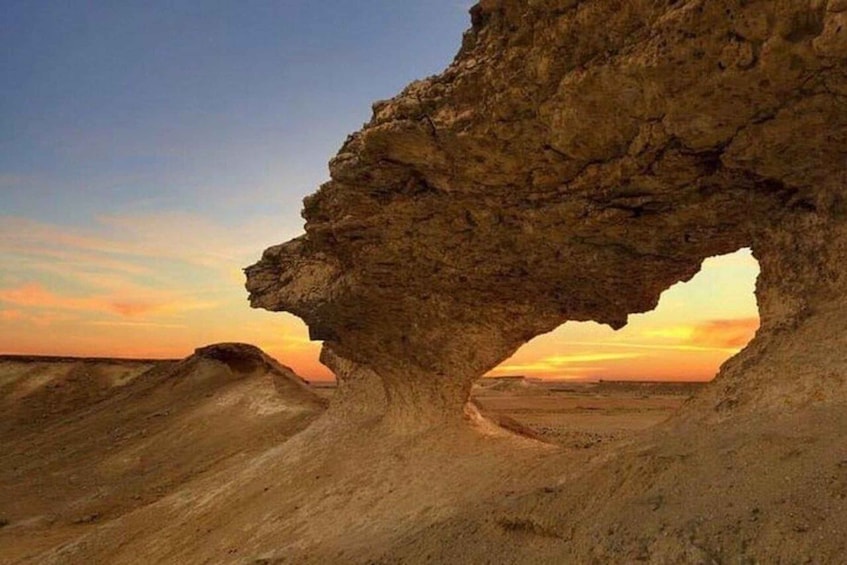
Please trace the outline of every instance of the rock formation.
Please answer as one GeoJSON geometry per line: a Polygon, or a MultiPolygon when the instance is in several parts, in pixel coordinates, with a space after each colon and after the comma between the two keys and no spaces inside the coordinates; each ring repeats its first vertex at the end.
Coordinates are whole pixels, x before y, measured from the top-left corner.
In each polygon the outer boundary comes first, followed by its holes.
{"type": "Polygon", "coordinates": [[[375,103],[370,123],[349,137],[330,164],[331,180],[304,201],[305,235],[267,250],[260,261],[246,270],[251,306],[297,314],[309,324],[312,339],[324,340],[324,358],[344,383],[339,404],[395,420],[442,421],[462,414],[472,382],[531,338],[571,320],[592,320],[622,328],[629,314],[653,309],[663,289],[693,276],[707,257],[751,247],[762,268],[757,288],[762,326],[752,345],[729,363],[701,402],[719,414],[843,397],[847,321],[847,204],[845,200],[847,137],[847,2],[840,0],[484,0],[472,9],[472,25],[454,62],[442,74],[413,83],[392,100],[375,103]]]}
{"type": "Polygon", "coordinates": [[[279,400],[290,405],[299,405],[309,409],[321,409],[325,407],[326,402],[316,394],[306,382],[290,368],[280,363],[255,346],[243,343],[219,343],[195,349],[194,354],[182,361],[174,374],[197,378],[195,374],[206,372],[213,373],[218,379],[229,380],[237,380],[261,376],[270,379],[279,400]],[[220,364],[224,365],[228,370],[226,375],[221,376],[220,364]]]}

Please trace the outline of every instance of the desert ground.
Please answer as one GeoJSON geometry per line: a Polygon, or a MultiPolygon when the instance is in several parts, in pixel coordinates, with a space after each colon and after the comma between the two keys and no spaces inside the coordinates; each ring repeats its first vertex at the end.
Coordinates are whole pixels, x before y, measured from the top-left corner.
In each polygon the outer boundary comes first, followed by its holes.
{"type": "MultiPolygon", "coordinates": [[[[124,519],[169,497],[179,497],[189,486],[224,475],[270,454],[320,415],[336,390],[332,383],[309,384],[259,351],[246,346],[223,345],[205,349],[182,361],[56,358],[8,356],[0,357],[0,445],[0,563],[39,563],[97,532],[112,530],[124,519]]],[[[540,451],[579,450],[590,451],[619,442],[670,417],[699,385],[680,383],[548,383],[518,379],[485,379],[473,387],[473,403],[491,420],[517,434],[536,440],[540,451]]],[[[211,561],[240,561],[244,556],[228,550],[211,561]]],[[[84,558],[69,557],[67,562],[86,562],[84,558]]],[[[304,493],[288,492],[293,500],[304,493]]],[[[292,487],[306,491],[312,484],[292,487]]],[[[314,527],[334,528],[329,523],[314,527]]],[[[180,561],[172,555],[164,560],[180,561]]]]}
{"type": "Polygon", "coordinates": [[[0,367],[0,519],[0,563],[607,563],[838,562],[847,548],[840,532],[847,520],[847,454],[843,437],[847,412],[838,404],[706,420],[697,414],[719,381],[702,386],[649,383],[540,383],[510,379],[477,382],[461,419],[428,423],[358,411],[341,389],[310,385],[253,346],[218,343],[179,361],[3,357],[0,367]]]}
{"type": "Polygon", "coordinates": [[[515,422],[541,440],[571,448],[589,448],[616,441],[661,423],[677,410],[703,384],[683,382],[575,382],[569,383],[528,381],[510,382],[493,378],[484,380],[475,386],[472,398],[483,414],[507,429],[521,430],[511,424],[515,422]]]}
{"type": "Polygon", "coordinates": [[[261,452],[307,426],[326,404],[290,371],[249,348],[248,357],[223,347],[179,361],[57,358],[8,356],[0,358],[0,446],[0,524],[0,563],[35,559],[43,551],[79,537],[91,529],[167,496],[191,481],[261,452]]]}

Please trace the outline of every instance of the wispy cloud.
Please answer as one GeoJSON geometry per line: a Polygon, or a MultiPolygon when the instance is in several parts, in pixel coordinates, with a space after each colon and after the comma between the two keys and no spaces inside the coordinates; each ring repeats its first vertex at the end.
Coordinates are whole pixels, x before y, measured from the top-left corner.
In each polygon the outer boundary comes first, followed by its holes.
{"type": "Polygon", "coordinates": [[[605,348],[625,348],[650,350],[706,352],[710,351],[717,352],[735,352],[739,348],[733,348],[710,346],[705,346],[682,343],[671,344],[649,343],[644,343],[628,341],[574,341],[569,344],[576,346],[593,346],[605,348]]]}
{"type": "Polygon", "coordinates": [[[178,324],[164,323],[145,321],[125,321],[103,320],[96,320],[87,322],[88,325],[96,326],[115,327],[145,328],[158,329],[183,329],[189,327],[185,324],[178,324]]]}
{"type": "Polygon", "coordinates": [[[0,257],[6,266],[0,280],[0,300],[19,309],[54,309],[108,313],[125,318],[167,315],[186,311],[213,307],[217,299],[209,297],[225,295],[238,298],[243,282],[239,269],[259,254],[268,238],[273,238],[274,230],[261,219],[233,227],[219,225],[209,220],[191,215],[164,212],[159,214],[100,216],[92,225],[85,227],[67,227],[14,216],[0,216],[0,257]]]}
{"type": "MultiPolygon", "coordinates": [[[[759,318],[748,318],[710,320],[688,325],[682,325],[646,330],[640,334],[646,338],[657,338],[661,341],[672,343],[651,343],[644,347],[654,347],[682,349],[686,348],[728,350],[738,350],[747,344],[752,338],[759,326],[759,318]]],[[[629,344],[635,348],[637,344],[629,344]]]]}
{"type": "Polygon", "coordinates": [[[23,313],[19,310],[0,310],[0,320],[7,321],[13,321],[21,319],[23,317],[23,313]]]}
{"type": "Polygon", "coordinates": [[[565,366],[578,363],[588,363],[615,360],[632,358],[642,356],[638,353],[578,353],[580,354],[560,355],[549,356],[543,359],[544,362],[554,366],[565,366]]]}
{"type": "Polygon", "coordinates": [[[690,339],[692,343],[739,349],[745,346],[752,339],[760,324],[759,318],[744,318],[742,319],[733,319],[713,320],[699,324],[695,327],[690,339]]]}
{"type": "Polygon", "coordinates": [[[317,363],[319,345],[308,341],[304,324],[292,316],[273,315],[248,308],[241,269],[259,256],[262,249],[285,238],[274,221],[253,215],[241,223],[221,224],[195,215],[164,212],[156,214],[98,216],[88,226],[64,226],[12,216],[0,216],[0,259],[5,267],[0,272],[0,350],[78,355],[161,356],[172,357],[190,353],[195,347],[218,341],[245,341],[270,348],[291,366],[306,367],[306,374],[326,374],[317,363]]]}
{"type": "Polygon", "coordinates": [[[136,215],[101,215],[95,218],[95,223],[87,228],[60,226],[15,216],[0,216],[0,252],[70,257],[77,257],[84,253],[100,255],[99,261],[120,261],[125,268],[130,258],[172,259],[203,266],[222,267],[231,263],[240,264],[246,257],[257,256],[267,244],[277,243],[275,236],[279,231],[272,217],[253,217],[251,221],[232,226],[221,225],[199,216],[183,213],[164,212],[136,215]]]}
{"type": "Polygon", "coordinates": [[[518,372],[551,374],[560,373],[583,373],[601,370],[605,368],[601,364],[605,362],[616,361],[641,357],[641,353],[632,352],[628,353],[606,352],[589,352],[573,354],[546,356],[534,361],[522,363],[508,363],[497,367],[492,373],[518,372]]]}
{"type": "Polygon", "coordinates": [[[580,334],[571,331],[570,338],[545,336],[531,342],[503,364],[492,370],[490,374],[527,374],[545,377],[634,378],[708,378],[726,358],[740,350],[753,336],[759,324],[758,318],[743,317],[734,319],[716,319],[690,323],[672,323],[666,326],[640,327],[628,327],[618,332],[602,329],[595,333],[597,339],[579,339],[580,334]]]}
{"type": "Polygon", "coordinates": [[[695,327],[690,325],[684,325],[680,326],[675,326],[651,329],[642,332],[642,336],[649,338],[658,338],[674,340],[690,340],[695,330],[695,327]]]}
{"type": "Polygon", "coordinates": [[[169,314],[212,307],[215,304],[191,299],[167,299],[163,297],[131,300],[123,297],[107,296],[69,296],[52,292],[39,283],[29,283],[20,286],[9,288],[0,288],[0,302],[19,307],[96,312],[103,312],[129,318],[152,314],[169,314]]]}
{"type": "Polygon", "coordinates": [[[759,326],[759,318],[739,318],[737,319],[727,319],[709,320],[687,325],[678,325],[661,328],[653,328],[641,331],[635,337],[640,341],[620,340],[594,341],[570,341],[569,345],[584,347],[621,348],[676,351],[709,351],[733,353],[739,351],[751,340],[759,326]]]}

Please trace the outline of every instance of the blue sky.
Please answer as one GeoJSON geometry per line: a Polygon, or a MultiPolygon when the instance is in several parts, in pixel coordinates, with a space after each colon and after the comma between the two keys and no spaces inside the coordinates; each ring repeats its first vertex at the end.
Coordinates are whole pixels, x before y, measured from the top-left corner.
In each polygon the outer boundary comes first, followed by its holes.
{"type": "Polygon", "coordinates": [[[289,0],[272,2],[50,2],[5,1],[0,34],[0,71],[4,77],[0,125],[0,179],[4,213],[64,224],[87,224],[98,213],[136,213],[162,210],[198,212],[230,225],[252,214],[273,214],[287,231],[298,230],[300,200],[326,178],[326,163],[347,135],[369,119],[371,101],[392,96],[411,80],[440,71],[457,51],[463,29],[468,26],[467,3],[454,0],[322,2],[289,0]]]}

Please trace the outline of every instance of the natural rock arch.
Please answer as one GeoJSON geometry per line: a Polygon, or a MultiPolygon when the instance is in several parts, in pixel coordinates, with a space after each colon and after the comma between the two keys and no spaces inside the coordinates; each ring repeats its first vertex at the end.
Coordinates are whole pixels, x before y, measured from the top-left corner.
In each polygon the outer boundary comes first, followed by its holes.
{"type": "Polygon", "coordinates": [[[394,99],[375,104],[372,121],[349,138],[330,164],[331,180],[305,200],[306,235],[270,249],[246,273],[251,306],[292,312],[307,321],[313,338],[324,340],[323,360],[338,374],[343,389],[335,410],[428,424],[460,417],[473,381],[533,337],[571,320],[594,320],[620,328],[630,313],[652,310],[662,290],[695,274],[704,258],[750,246],[762,267],[757,289],[762,326],[752,345],[725,366],[719,378],[695,406],[735,409],[822,400],[843,394],[847,274],[847,205],[844,200],[847,145],[847,4],[839,0],[779,1],[708,0],[666,1],[485,0],[471,10],[473,24],[454,63],[442,74],[410,85],[394,99]]]}

